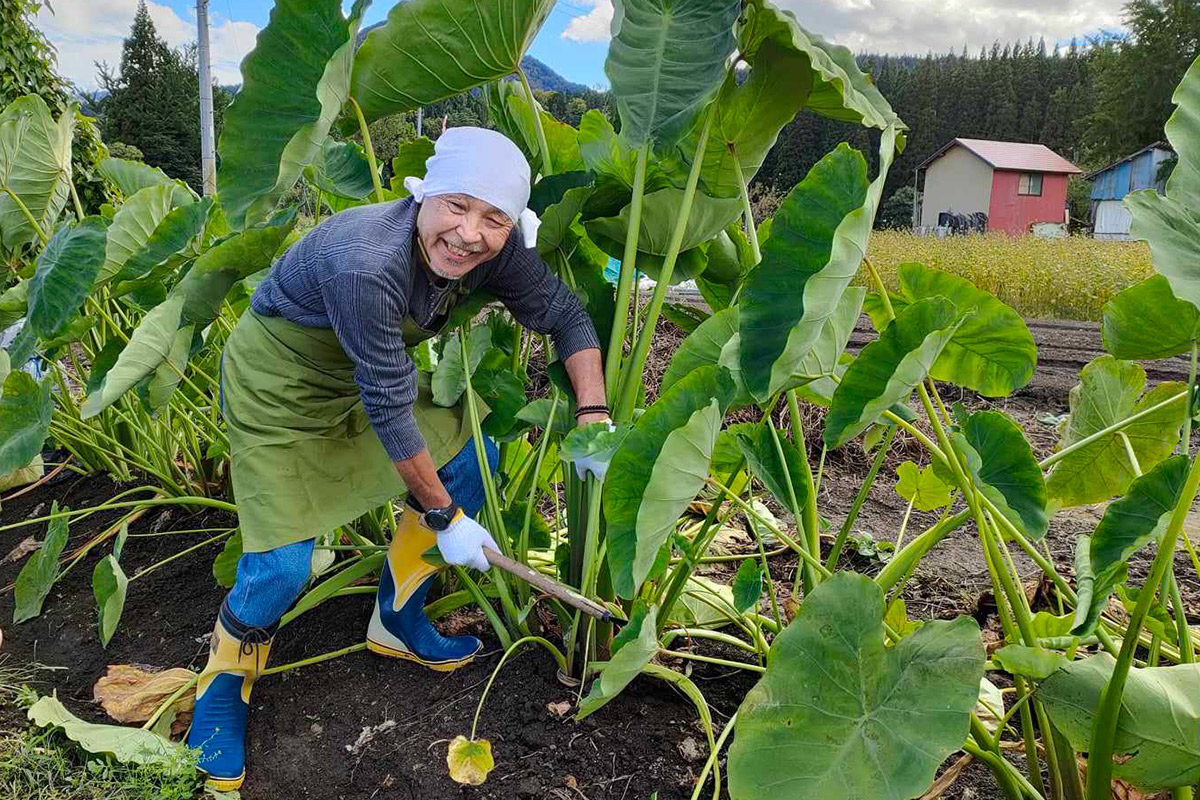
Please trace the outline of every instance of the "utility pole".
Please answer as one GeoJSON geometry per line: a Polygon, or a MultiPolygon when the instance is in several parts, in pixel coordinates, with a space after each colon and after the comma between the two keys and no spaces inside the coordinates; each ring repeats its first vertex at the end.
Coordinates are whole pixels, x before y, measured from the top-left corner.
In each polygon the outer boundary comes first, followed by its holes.
{"type": "Polygon", "coordinates": [[[423,107],[418,107],[416,119],[416,133],[419,138],[423,135],[423,107]]]}
{"type": "Polygon", "coordinates": [[[203,188],[205,196],[216,195],[216,167],[214,122],[210,60],[211,56],[210,49],[208,18],[207,14],[208,0],[197,0],[196,5],[198,33],[199,84],[201,138],[201,153],[203,188]]]}

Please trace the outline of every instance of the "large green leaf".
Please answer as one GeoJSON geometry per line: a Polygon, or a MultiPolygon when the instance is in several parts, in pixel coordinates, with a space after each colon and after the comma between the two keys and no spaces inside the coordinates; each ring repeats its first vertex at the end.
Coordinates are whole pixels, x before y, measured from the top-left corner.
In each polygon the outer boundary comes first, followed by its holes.
{"type": "Polygon", "coordinates": [[[615,653],[593,685],[588,695],[581,703],[576,718],[577,722],[592,714],[619,694],[643,670],[658,651],[657,620],[657,608],[650,608],[643,614],[635,614],[618,636],[622,645],[617,649],[614,642],[615,653]]]}
{"type": "Polygon", "coordinates": [[[28,305],[29,280],[22,280],[0,293],[0,330],[6,329],[15,322],[26,316],[28,305]]]}
{"type": "Polygon", "coordinates": [[[771,428],[764,424],[759,424],[738,431],[735,436],[739,447],[751,471],[783,507],[791,510],[797,520],[810,499],[807,489],[807,483],[803,479],[805,455],[792,442],[782,435],[778,435],[778,450],[771,428]]]}
{"type": "Polygon", "coordinates": [[[643,491],[636,518],[636,547],[632,563],[621,565],[620,583],[630,580],[635,591],[650,574],[661,549],[675,533],[680,517],[705,485],[715,442],[721,427],[724,409],[719,397],[715,396],[693,413],[685,424],[670,431],[666,436],[643,491]]]}
{"type": "MultiPolygon", "coordinates": [[[[676,188],[666,188],[644,195],[638,245],[639,251],[653,255],[666,256],[671,238],[681,206],[684,191],[676,188]]],[[[695,196],[680,249],[681,254],[711,240],[742,213],[741,198],[713,198],[699,193],[695,196]]],[[[625,206],[618,216],[589,220],[585,226],[592,238],[603,237],[624,244],[631,210],[629,206],[625,206]]]]}
{"type": "Polygon", "coordinates": [[[176,331],[174,340],[164,362],[158,367],[145,385],[145,397],[146,403],[152,413],[157,414],[168,402],[182,380],[190,353],[195,331],[195,324],[186,324],[176,331]]]}
{"type": "MultiPolygon", "coordinates": [[[[612,216],[630,202],[636,169],[637,149],[629,145],[615,130],[605,115],[598,110],[592,109],[583,115],[580,122],[578,140],[581,157],[587,170],[596,174],[600,198],[594,205],[589,202],[589,209],[596,210],[595,216],[612,216]]],[[[645,178],[645,192],[650,193],[673,185],[657,159],[648,159],[645,178]]]]}
{"type": "MultiPolygon", "coordinates": [[[[737,335],[739,327],[739,311],[737,307],[731,307],[712,315],[687,336],[673,354],[669,365],[661,380],[660,391],[665,392],[696,369],[705,365],[714,365],[719,362],[722,350],[731,339],[737,335]]],[[[732,404],[738,406],[746,405],[752,400],[738,380],[738,392],[732,404]]]]}
{"type": "Polygon", "coordinates": [[[761,400],[769,398],[771,377],[775,362],[786,349],[802,358],[817,340],[826,317],[833,312],[861,263],[874,216],[875,188],[867,183],[867,164],[861,154],[842,144],[815,165],[806,178],[789,193],[775,217],[771,236],[763,246],[761,264],[748,276],[741,299],[740,354],[743,378],[751,393],[761,400]]]}
{"type": "MultiPolygon", "coordinates": [[[[1123,493],[1136,476],[1120,433],[1128,437],[1143,473],[1147,472],[1170,454],[1178,441],[1187,403],[1180,401],[1167,406],[1066,456],[1054,466],[1047,479],[1048,495],[1069,506],[1101,502],[1123,493]]],[[[1062,441],[1063,448],[1080,441],[1140,412],[1186,391],[1184,384],[1172,382],[1162,383],[1139,399],[1146,382],[1144,370],[1137,364],[1102,356],[1082,369],[1079,384],[1070,391],[1070,414],[1062,441]]]]}
{"type": "Polygon", "coordinates": [[[374,187],[369,162],[362,146],[354,142],[341,142],[328,138],[321,149],[315,154],[313,162],[305,169],[305,176],[320,190],[335,195],[359,201],[371,194],[374,187]]]}
{"type": "MultiPolygon", "coordinates": [[[[1130,670],[1118,714],[1114,756],[1128,756],[1115,761],[1114,776],[1140,789],[1150,791],[1195,785],[1200,776],[1200,664],[1185,664],[1171,667],[1155,667],[1130,670]]],[[[1037,694],[1057,728],[1076,750],[1087,751],[1102,693],[1111,677],[1115,661],[1108,653],[1102,653],[1065,666],[1042,683],[1037,694]]]]}
{"type": "MultiPolygon", "coordinates": [[[[696,475],[705,476],[717,431],[712,429],[710,408],[715,398],[718,422],[732,398],[734,386],[726,371],[712,365],[698,368],[667,391],[639,418],[613,458],[604,487],[603,503],[607,523],[608,561],[615,588],[621,596],[631,598],[640,586],[665,538],[663,531],[670,506],[692,487],[696,475]],[[655,483],[657,498],[647,490],[657,471],[661,476],[655,483]],[[656,513],[652,519],[649,508],[643,513],[643,504],[651,505],[656,513]],[[681,481],[682,487],[670,486],[668,479],[681,481]],[[711,431],[712,441],[704,440],[711,431]]],[[[683,502],[683,507],[695,497],[698,487],[683,502]]],[[[679,513],[669,520],[672,532],[679,513]]]]}
{"type": "MultiPolygon", "coordinates": [[[[1023,319],[1011,308],[965,279],[916,263],[905,263],[899,267],[901,294],[892,301],[897,312],[907,304],[926,297],[941,296],[951,300],[962,311],[975,310],[962,324],[931,371],[931,378],[968,388],[990,397],[1006,396],[1027,384],[1033,375],[1037,360],[1036,344],[1023,319]]],[[[886,327],[886,316],[881,302],[873,295],[866,307],[878,329],[886,327]]]]}
{"type": "Polygon", "coordinates": [[[739,710],[735,738],[729,754],[730,796],[736,800],[795,800],[857,797],[878,800],[907,800],[927,789],[942,761],[961,747],[969,729],[969,716],[978,700],[985,659],[979,628],[971,618],[928,622],[892,647],[885,645],[883,591],[861,575],[841,573],[821,584],[802,605],[795,621],[773,642],[765,676],[747,695],[739,710]]]}
{"type": "Polygon", "coordinates": [[[1165,132],[1177,155],[1177,162],[1167,183],[1166,190],[1168,196],[1175,198],[1192,209],[1195,214],[1200,214],[1200,57],[1192,65],[1175,91],[1173,101],[1177,108],[1166,124],[1165,132]]]}
{"type": "MultiPolygon", "coordinates": [[[[131,281],[144,278],[169,258],[181,252],[198,236],[203,232],[213,208],[212,198],[206,197],[197,202],[190,202],[175,208],[164,217],[142,247],[126,259],[119,272],[113,277],[114,281],[131,281]]],[[[122,286],[118,283],[118,292],[122,286]]]]}
{"type": "Polygon", "coordinates": [[[222,208],[232,229],[240,230],[264,220],[319,152],[349,93],[356,38],[365,2],[356,2],[349,21],[342,15],[340,0],[280,0],[274,4],[267,26],[259,33],[254,50],[242,61],[242,86],[226,114],[219,147],[221,159],[218,175],[222,208]]]}
{"type": "Polygon", "coordinates": [[[1163,461],[1150,471],[1133,481],[1126,494],[1108,507],[1100,523],[1090,537],[1082,538],[1077,548],[1076,571],[1078,598],[1072,634],[1082,636],[1094,634],[1101,614],[1106,608],[1112,592],[1126,577],[1128,559],[1150,542],[1159,540],[1181,495],[1189,467],[1188,458],[1176,456],[1163,461]]]}
{"type": "Polygon", "coordinates": [[[370,32],[355,56],[351,93],[368,121],[431,104],[517,72],[522,58],[554,5],[554,0],[492,0],[486,3],[463,4],[452,0],[413,0],[395,5],[388,14],[386,24],[370,32]]]}
{"type": "Polygon", "coordinates": [[[0,244],[5,250],[13,251],[38,239],[36,231],[15,200],[4,189],[16,194],[44,233],[49,233],[67,202],[71,177],[71,148],[76,118],[74,105],[64,111],[56,123],[44,100],[39,95],[26,95],[15,100],[0,112],[0,244]]]}
{"type": "Polygon", "coordinates": [[[427,137],[423,136],[400,145],[398,153],[392,160],[393,176],[390,183],[390,188],[401,197],[408,197],[409,191],[403,187],[403,180],[407,177],[413,177],[424,178],[426,174],[426,162],[434,153],[434,143],[427,137]]]}
{"type": "Polygon", "coordinates": [[[155,733],[140,728],[84,722],[72,714],[54,696],[41,698],[29,708],[28,717],[37,726],[58,728],[88,753],[112,756],[122,763],[176,765],[185,758],[180,747],[155,733]]]}
{"type": "Polygon", "coordinates": [[[162,185],[171,185],[175,187],[175,205],[182,205],[197,198],[194,193],[183,181],[173,180],[160,169],[141,162],[109,157],[102,160],[98,166],[99,173],[114,186],[125,199],[131,198],[140,190],[151,186],[162,185]]]}
{"type": "Polygon", "coordinates": [[[882,413],[895,403],[904,401],[918,384],[924,379],[962,321],[962,317],[953,303],[943,298],[935,297],[918,301],[907,307],[877,339],[864,347],[859,356],[847,369],[834,393],[824,432],[825,443],[831,448],[840,447],[877,420],[882,413]]]}
{"type": "MultiPolygon", "coordinates": [[[[31,375],[18,368],[9,373],[3,384],[3,393],[0,397],[0,475],[4,475],[27,465],[39,453],[48,434],[54,408],[50,393],[50,380],[45,380],[39,385],[31,375]]],[[[13,361],[13,366],[24,362],[13,361]]]]}
{"type": "Polygon", "coordinates": [[[88,419],[97,415],[130,389],[153,372],[169,358],[179,329],[184,306],[184,296],[176,295],[157,306],[148,313],[133,333],[129,342],[121,352],[116,363],[109,369],[98,389],[90,392],[80,411],[83,419],[88,419]]]}
{"type": "Polygon", "coordinates": [[[1047,534],[1049,521],[1046,511],[1047,493],[1042,471],[1032,449],[1019,425],[1001,411],[983,411],[971,415],[953,438],[954,445],[962,455],[978,489],[1019,529],[1032,539],[1039,540],[1047,534]]]}
{"type": "MultiPolygon", "coordinates": [[[[712,127],[704,152],[701,179],[707,193],[720,197],[738,197],[758,171],[781,131],[803,106],[813,85],[812,73],[808,68],[809,60],[803,53],[767,39],[752,53],[741,52],[740,57],[750,65],[748,78],[735,70],[728,73],[717,97],[712,127]]],[[[704,121],[700,118],[680,143],[676,152],[681,164],[678,173],[686,174],[698,147],[704,121]]]]}
{"type": "Polygon", "coordinates": [[[271,266],[277,253],[288,238],[296,223],[296,209],[292,208],[276,215],[265,225],[237,233],[207,250],[197,259],[188,273],[171,291],[171,297],[184,297],[183,321],[196,324],[198,329],[206,328],[219,315],[222,304],[234,283],[271,266]]]}
{"type": "Polygon", "coordinates": [[[718,90],[728,70],[728,60],[736,46],[733,30],[741,5],[734,0],[615,0],[611,42],[605,66],[622,124],[622,138],[636,148],[649,141],[657,147],[667,147],[683,136],[718,90]]]}
{"type": "Polygon", "coordinates": [[[1200,339],[1200,311],[1193,304],[1175,298],[1167,279],[1160,275],[1156,275],[1116,294],[1103,308],[1102,332],[1105,349],[1116,358],[1134,360],[1152,360],[1169,358],[1189,352],[1200,339]]]}
{"type": "Polygon", "coordinates": [[[174,186],[166,184],[158,184],[143,188],[125,202],[117,212],[108,228],[105,261],[97,276],[96,285],[104,284],[115,278],[129,259],[143,250],[159,226],[175,206],[174,186]]]}
{"type": "Polygon", "coordinates": [[[808,109],[823,116],[879,129],[895,128],[899,131],[905,127],[870,77],[859,69],[854,52],[844,47],[832,44],[804,29],[797,21],[793,13],[779,8],[768,0],[747,0],[748,21],[742,37],[742,49],[753,53],[761,42],[770,39],[782,46],[796,50],[808,57],[814,84],[805,104],[808,109]]]}
{"type": "Polygon", "coordinates": [[[1165,197],[1151,189],[1129,194],[1124,201],[1132,216],[1131,235],[1136,239],[1144,239],[1150,243],[1154,269],[1168,280],[1176,297],[1200,308],[1200,139],[1196,126],[1200,116],[1200,59],[1188,71],[1172,98],[1177,107],[1166,126],[1167,137],[1178,154],[1178,161],[1167,184],[1165,197]]]}
{"type": "Polygon", "coordinates": [[[90,216],[81,221],[60,226],[37,258],[37,268],[28,285],[29,323],[35,332],[43,338],[50,338],[59,332],[74,315],[89,293],[98,271],[105,260],[106,220],[98,216],[90,216]]]}
{"type": "MultiPolygon", "coordinates": [[[[14,623],[18,624],[40,615],[44,602],[59,574],[59,560],[68,539],[69,526],[67,517],[59,517],[50,521],[45,539],[39,549],[31,555],[17,577],[14,590],[14,623]]],[[[52,501],[50,515],[58,514],[59,509],[57,501],[52,501]]]]}
{"type": "Polygon", "coordinates": [[[457,330],[447,341],[445,349],[432,377],[432,392],[433,402],[439,406],[450,407],[456,405],[467,387],[468,372],[473,375],[488,351],[492,346],[491,329],[485,325],[472,327],[467,338],[467,346],[469,367],[464,369],[459,334],[457,330]]]}

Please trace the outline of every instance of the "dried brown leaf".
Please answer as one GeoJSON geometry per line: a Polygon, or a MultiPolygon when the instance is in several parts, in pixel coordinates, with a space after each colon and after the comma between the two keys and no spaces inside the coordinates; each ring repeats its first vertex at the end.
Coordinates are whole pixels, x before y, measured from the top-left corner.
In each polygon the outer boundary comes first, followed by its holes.
{"type": "MultiPolygon", "coordinates": [[[[176,668],[155,672],[131,665],[109,665],[106,675],[100,678],[94,686],[94,698],[115,721],[127,724],[142,723],[148,720],[165,700],[194,678],[195,674],[188,669],[176,668]]],[[[193,687],[172,705],[176,713],[174,726],[185,725],[195,705],[195,691],[193,687]]]]}
{"type": "Polygon", "coordinates": [[[18,543],[0,562],[0,564],[5,564],[14,563],[22,559],[40,548],[41,543],[31,536],[18,543]]]}

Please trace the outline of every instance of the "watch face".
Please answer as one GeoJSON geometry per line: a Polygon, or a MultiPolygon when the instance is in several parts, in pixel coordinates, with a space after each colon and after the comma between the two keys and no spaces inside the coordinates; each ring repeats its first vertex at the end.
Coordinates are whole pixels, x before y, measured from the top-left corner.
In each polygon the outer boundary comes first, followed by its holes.
{"type": "Polygon", "coordinates": [[[451,524],[457,506],[452,505],[444,509],[432,509],[426,512],[425,516],[426,524],[433,530],[439,532],[444,531],[451,524]]]}

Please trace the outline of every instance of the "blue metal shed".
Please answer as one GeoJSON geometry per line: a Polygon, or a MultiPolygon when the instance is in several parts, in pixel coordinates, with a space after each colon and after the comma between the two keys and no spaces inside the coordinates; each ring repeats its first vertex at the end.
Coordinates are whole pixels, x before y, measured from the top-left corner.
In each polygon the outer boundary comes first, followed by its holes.
{"type": "Polygon", "coordinates": [[[1158,142],[1086,176],[1092,184],[1091,196],[1095,238],[1129,239],[1131,218],[1123,203],[1124,198],[1131,192],[1153,189],[1163,193],[1166,183],[1157,179],[1163,163],[1173,156],[1173,152],[1167,142],[1158,142]]]}

